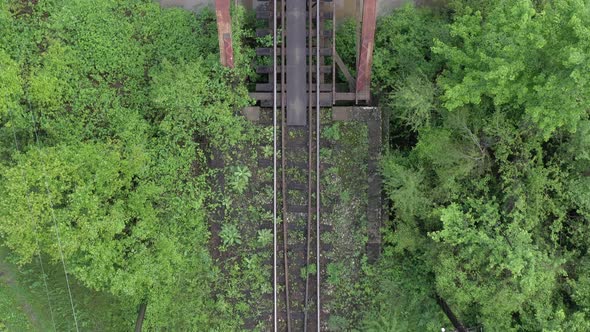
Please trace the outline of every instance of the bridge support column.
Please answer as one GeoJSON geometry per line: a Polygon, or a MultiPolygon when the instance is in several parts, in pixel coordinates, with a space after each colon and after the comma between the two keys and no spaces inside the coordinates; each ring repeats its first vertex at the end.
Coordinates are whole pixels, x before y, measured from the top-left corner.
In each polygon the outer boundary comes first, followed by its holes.
{"type": "Polygon", "coordinates": [[[231,0],[215,0],[216,11],[220,54],[221,65],[232,68],[234,67],[233,49],[232,40],[231,27],[230,4],[231,0]]]}
{"type": "Polygon", "coordinates": [[[360,54],[357,71],[356,90],[356,101],[363,100],[369,101],[370,97],[370,91],[371,73],[373,57],[375,31],[376,27],[376,10],[377,0],[364,0],[362,18],[362,27],[360,49],[360,54]]]}

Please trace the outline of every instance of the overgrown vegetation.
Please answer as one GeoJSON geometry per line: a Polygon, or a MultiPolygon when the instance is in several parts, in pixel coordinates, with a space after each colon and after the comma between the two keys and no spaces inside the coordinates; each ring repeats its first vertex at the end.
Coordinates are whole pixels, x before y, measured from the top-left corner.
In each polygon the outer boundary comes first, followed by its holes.
{"type": "MultiPolygon", "coordinates": [[[[273,157],[270,127],[249,125],[236,111],[250,103],[243,82],[258,80],[250,68],[255,53],[239,41],[268,46],[268,38],[254,38],[255,17],[234,9],[235,71],[220,67],[214,13],[207,9],[196,15],[180,9],[163,9],[149,0],[42,0],[34,1],[4,0],[0,2],[0,278],[0,330],[74,330],[74,323],[61,261],[67,266],[79,325],[83,330],[124,331],[132,330],[138,305],[147,303],[146,330],[266,330],[271,303],[272,215],[267,207],[271,200],[272,169],[258,164],[273,157]],[[45,279],[38,260],[43,258],[45,279]]],[[[381,259],[373,266],[365,258],[367,126],[326,121],[321,137],[333,147],[319,151],[326,165],[322,198],[335,210],[324,214],[331,229],[323,240],[333,248],[325,257],[330,330],[405,331],[437,331],[452,324],[439,305],[444,302],[465,326],[482,326],[487,331],[590,331],[590,106],[590,4],[584,0],[455,0],[440,10],[406,6],[378,20],[372,85],[379,104],[389,117],[389,140],[381,165],[391,212],[383,231],[384,247],[381,259]]],[[[347,21],[338,33],[337,48],[343,60],[353,69],[356,25],[347,21]]],[[[289,178],[305,184],[306,175],[288,168],[289,178]]],[[[307,197],[291,193],[302,205],[307,197]]],[[[293,232],[293,238],[302,239],[303,232],[293,232]]],[[[304,277],[314,266],[299,271],[304,277]]]]}
{"type": "Polygon", "coordinates": [[[320,150],[321,159],[327,164],[332,164],[323,173],[323,191],[322,196],[323,204],[332,208],[324,210],[324,222],[333,228],[329,231],[324,231],[322,235],[322,244],[331,246],[324,254],[327,259],[325,268],[326,278],[323,290],[331,298],[323,305],[330,313],[327,323],[328,331],[347,331],[358,327],[362,319],[363,308],[367,305],[373,294],[367,278],[370,269],[365,250],[367,239],[368,172],[369,148],[370,142],[366,122],[325,122],[322,132],[322,141],[331,144],[333,148],[324,148],[320,150]]]}
{"type": "Polygon", "coordinates": [[[367,328],[373,330],[433,331],[451,325],[437,304],[437,298],[443,299],[465,326],[484,326],[486,331],[586,331],[590,329],[590,313],[588,283],[590,224],[589,132],[590,72],[590,3],[580,0],[542,1],[470,1],[456,0],[444,12],[406,7],[378,21],[373,82],[381,104],[391,116],[391,143],[382,164],[386,190],[391,203],[391,221],[384,234],[387,245],[375,277],[378,287],[373,310],[367,315],[367,328]]]}
{"type": "MultiPolygon", "coordinates": [[[[206,163],[211,148],[228,149],[243,138],[244,121],[233,111],[250,103],[245,88],[236,82],[242,81],[248,67],[238,65],[239,70],[230,71],[219,66],[214,12],[206,10],[196,15],[179,9],[161,9],[157,3],[139,0],[127,1],[40,0],[36,1],[1,1],[0,6],[0,154],[0,233],[2,245],[9,247],[20,265],[26,267],[40,253],[53,263],[60,262],[62,254],[71,277],[90,289],[114,296],[122,302],[120,310],[126,311],[126,326],[113,321],[99,330],[129,330],[136,318],[127,314],[141,303],[148,303],[145,327],[152,329],[224,328],[233,318],[218,306],[210,290],[216,276],[207,248],[208,232],[206,199],[213,193],[207,181],[210,171],[206,163]]],[[[93,327],[94,316],[85,312],[79,294],[75,292],[74,299],[81,327],[93,327]]],[[[236,40],[241,40],[243,11],[235,11],[236,40]]],[[[244,63],[248,54],[237,44],[236,63],[244,63]]],[[[60,330],[74,328],[71,310],[67,322],[60,330]]]]}

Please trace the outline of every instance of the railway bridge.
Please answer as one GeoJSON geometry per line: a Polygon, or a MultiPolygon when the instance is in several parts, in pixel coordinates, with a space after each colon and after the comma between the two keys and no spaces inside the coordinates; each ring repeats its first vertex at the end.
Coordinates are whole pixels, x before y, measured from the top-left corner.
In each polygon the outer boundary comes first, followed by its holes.
{"type": "MultiPolygon", "coordinates": [[[[256,48],[256,56],[267,57],[272,65],[261,65],[254,68],[266,81],[257,83],[249,95],[257,101],[257,107],[273,113],[274,152],[273,165],[274,186],[273,191],[273,300],[272,325],[274,331],[327,331],[327,320],[330,313],[322,304],[330,299],[321,289],[326,277],[326,259],[323,254],[331,248],[321,241],[321,232],[331,227],[322,217],[322,210],[325,206],[321,199],[321,186],[322,162],[320,157],[322,110],[330,107],[333,117],[347,118],[363,112],[377,112],[377,108],[367,107],[371,103],[370,82],[376,20],[377,0],[364,0],[357,33],[356,78],[352,75],[336,51],[335,44],[336,17],[335,12],[335,0],[265,0],[256,9],[256,17],[267,26],[256,31],[258,37],[272,36],[272,47],[256,48]],[[295,167],[308,176],[306,184],[289,177],[288,167],[295,167]],[[289,238],[289,231],[306,223],[305,239],[289,238]],[[295,190],[306,197],[305,204],[295,203],[290,196],[295,190]],[[301,270],[314,266],[315,271],[302,275],[301,270]]],[[[367,256],[374,259],[380,252],[381,191],[376,156],[369,161],[370,192],[367,219],[369,224],[367,256]]],[[[230,67],[234,66],[230,10],[231,0],[216,0],[216,10],[221,64],[230,67]]],[[[368,126],[370,133],[381,142],[381,125],[380,120],[368,126]]],[[[379,156],[378,145],[371,155],[379,156]]]]}

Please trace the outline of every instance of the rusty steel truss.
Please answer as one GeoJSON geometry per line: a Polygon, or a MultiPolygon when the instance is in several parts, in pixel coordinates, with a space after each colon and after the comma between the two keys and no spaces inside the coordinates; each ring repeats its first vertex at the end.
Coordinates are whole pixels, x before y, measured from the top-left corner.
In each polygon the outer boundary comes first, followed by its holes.
{"type": "MultiPolygon", "coordinates": [[[[321,106],[327,107],[339,104],[370,104],[371,69],[373,60],[374,41],[376,25],[376,18],[377,0],[362,0],[362,11],[357,17],[357,24],[361,27],[358,39],[356,78],[351,75],[350,71],[337,53],[335,47],[335,32],[336,20],[334,2],[339,0],[317,0],[321,3],[329,6],[321,6],[320,21],[328,21],[332,24],[322,24],[322,34],[320,40],[320,54],[322,58],[319,93],[321,106]],[[344,76],[345,83],[337,82],[337,70],[344,76]]],[[[232,0],[215,0],[221,64],[228,67],[234,67],[230,9],[232,0]]],[[[261,106],[271,106],[273,99],[272,89],[274,76],[271,66],[257,66],[256,71],[260,74],[268,74],[268,83],[258,83],[250,94],[252,98],[260,102],[261,106]]],[[[286,64],[286,82],[291,81],[291,76],[305,75],[306,61],[298,58],[286,64]]],[[[293,53],[294,48],[301,47],[301,39],[294,38],[301,34],[298,27],[294,25],[290,27],[287,18],[287,26],[283,27],[287,35],[291,34],[294,39],[285,50],[286,54],[293,53]]],[[[269,1],[260,1],[260,6],[256,9],[258,18],[267,18],[272,14],[270,10],[269,1]]],[[[285,17],[293,16],[295,12],[299,10],[298,3],[306,4],[304,0],[288,2],[285,17]]],[[[304,92],[296,88],[287,90],[287,95],[299,96],[297,100],[301,101],[304,92]]],[[[258,48],[255,53],[260,56],[271,56],[272,48],[258,48]]],[[[271,27],[267,29],[258,29],[257,34],[258,38],[272,33],[271,27]]],[[[304,123],[305,119],[301,118],[294,121],[298,123],[304,123]]],[[[306,51],[313,53],[313,49],[306,51]]]]}

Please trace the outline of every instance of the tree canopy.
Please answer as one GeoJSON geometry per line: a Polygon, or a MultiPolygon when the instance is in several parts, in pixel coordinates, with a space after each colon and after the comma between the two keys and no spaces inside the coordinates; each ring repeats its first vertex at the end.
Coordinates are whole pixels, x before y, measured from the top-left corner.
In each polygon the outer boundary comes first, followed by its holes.
{"type": "MultiPolygon", "coordinates": [[[[197,15],[178,9],[163,9],[155,2],[138,0],[128,1],[41,0],[37,1],[3,1],[0,5],[0,110],[0,238],[22,264],[29,263],[38,252],[58,262],[62,253],[69,273],[90,289],[108,292],[134,306],[144,302],[149,303],[146,324],[150,329],[173,328],[182,330],[192,326],[219,328],[231,323],[217,307],[209,285],[216,277],[207,248],[208,233],[206,200],[212,190],[208,186],[207,153],[197,138],[202,137],[219,148],[232,146],[242,138],[243,120],[233,112],[249,103],[245,88],[239,84],[241,72],[233,72],[219,66],[214,13],[206,9],[197,15]]],[[[238,41],[242,13],[235,12],[238,41]]]]}
{"type": "MultiPolygon", "coordinates": [[[[590,3],[586,0],[451,0],[447,8],[433,9],[406,6],[379,19],[376,36],[373,91],[390,121],[386,150],[380,165],[391,216],[383,229],[384,253],[376,265],[361,264],[370,282],[362,283],[363,292],[372,294],[361,329],[372,331],[438,330],[449,325],[452,314],[467,327],[483,326],[488,331],[589,331],[590,323],[590,3]]],[[[237,330],[239,325],[232,313],[247,312],[241,300],[236,311],[211,285],[220,274],[208,250],[210,201],[218,198],[209,185],[211,149],[230,150],[252,133],[236,111],[250,103],[244,83],[253,53],[239,42],[255,35],[245,31],[243,10],[233,12],[236,70],[220,67],[214,13],[208,9],[196,14],[177,9],[164,9],[149,0],[46,0],[30,1],[4,0],[0,6],[0,243],[10,248],[15,260],[24,266],[38,255],[57,263],[63,258],[68,274],[90,289],[107,293],[131,308],[148,302],[146,327],[151,330],[237,330]]],[[[338,36],[337,45],[344,61],[353,61],[354,25],[348,22],[338,36]]],[[[229,187],[241,196],[249,178],[259,175],[235,165],[229,187]]],[[[240,282],[260,284],[260,292],[270,292],[257,265],[251,263],[240,282]]],[[[219,228],[223,246],[243,241],[235,222],[219,228]]],[[[227,273],[240,276],[239,254],[227,273]]],[[[237,284],[229,284],[226,290],[241,298],[237,284]]],[[[257,234],[261,241],[270,243],[269,232],[257,234]]],[[[130,330],[133,321],[125,326],[112,329],[130,330]]]]}
{"type": "Polygon", "coordinates": [[[376,305],[384,320],[381,326],[408,324],[408,329],[426,329],[448,325],[436,305],[437,297],[443,298],[466,326],[481,326],[490,331],[584,331],[590,328],[587,270],[589,237],[588,190],[590,163],[588,158],[589,92],[590,3],[580,0],[543,2],[523,1],[453,1],[449,10],[443,12],[406,7],[379,21],[375,59],[375,72],[381,103],[392,114],[391,146],[381,165],[392,210],[392,221],[384,236],[388,243],[381,264],[380,294],[395,302],[401,293],[401,305],[391,303],[392,308],[376,305]]]}

